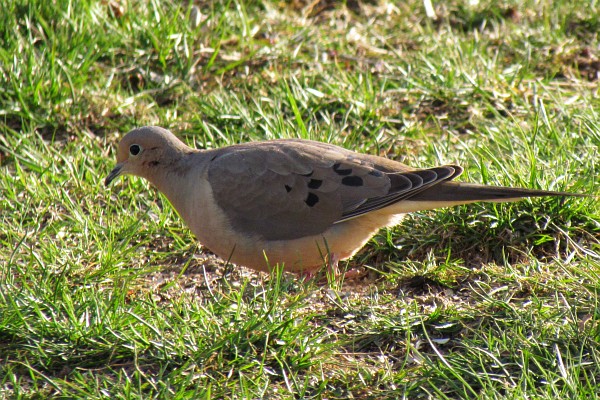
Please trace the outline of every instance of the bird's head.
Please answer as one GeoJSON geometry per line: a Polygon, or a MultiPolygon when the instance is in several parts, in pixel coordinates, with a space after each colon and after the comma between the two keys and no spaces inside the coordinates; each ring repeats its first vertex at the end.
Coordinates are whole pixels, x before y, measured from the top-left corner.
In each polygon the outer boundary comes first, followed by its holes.
{"type": "Polygon", "coordinates": [[[154,183],[152,178],[159,175],[159,171],[171,165],[180,158],[182,154],[188,153],[192,150],[169,131],[160,127],[150,126],[135,129],[126,134],[120,142],[117,151],[117,164],[105,179],[104,183],[107,187],[113,180],[122,175],[135,175],[145,178],[154,183]]]}

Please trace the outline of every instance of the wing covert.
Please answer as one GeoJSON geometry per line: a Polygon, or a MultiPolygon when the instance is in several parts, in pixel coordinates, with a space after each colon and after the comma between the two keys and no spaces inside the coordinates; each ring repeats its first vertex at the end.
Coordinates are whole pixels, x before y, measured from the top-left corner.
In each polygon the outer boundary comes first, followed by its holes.
{"type": "Polygon", "coordinates": [[[208,169],[208,178],[216,201],[237,231],[259,236],[267,240],[286,240],[321,234],[334,224],[374,211],[415,195],[437,183],[454,178],[463,170],[459,167],[445,166],[428,169],[414,170],[400,163],[380,157],[352,152],[329,144],[302,140],[280,140],[276,141],[251,143],[229,147],[217,152],[208,169]]]}

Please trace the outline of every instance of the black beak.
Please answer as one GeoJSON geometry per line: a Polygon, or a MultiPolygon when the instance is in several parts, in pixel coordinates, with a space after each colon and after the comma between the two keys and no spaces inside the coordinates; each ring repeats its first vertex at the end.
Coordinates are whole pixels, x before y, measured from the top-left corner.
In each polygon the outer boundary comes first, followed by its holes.
{"type": "Polygon", "coordinates": [[[123,165],[121,164],[117,164],[114,169],[110,172],[108,176],[106,177],[104,182],[105,186],[107,186],[116,178],[120,175],[123,165]]]}

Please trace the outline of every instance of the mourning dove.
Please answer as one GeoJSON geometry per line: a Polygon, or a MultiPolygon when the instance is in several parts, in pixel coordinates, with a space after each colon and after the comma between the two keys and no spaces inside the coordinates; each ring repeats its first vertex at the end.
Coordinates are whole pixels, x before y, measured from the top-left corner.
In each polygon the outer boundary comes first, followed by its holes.
{"type": "Polygon", "coordinates": [[[380,228],[396,225],[406,213],[483,201],[488,202],[514,201],[525,197],[574,195],[568,193],[452,182],[464,169],[453,164],[424,169],[414,169],[396,161],[377,156],[357,153],[330,144],[300,139],[286,139],[240,144],[212,150],[196,150],[189,147],[168,130],[158,127],[143,127],[130,131],[120,142],[117,153],[117,164],[104,181],[107,186],[120,175],[136,175],[147,179],[165,195],[203,245],[224,259],[256,270],[267,271],[279,263],[287,271],[305,273],[353,256],[380,228]]]}

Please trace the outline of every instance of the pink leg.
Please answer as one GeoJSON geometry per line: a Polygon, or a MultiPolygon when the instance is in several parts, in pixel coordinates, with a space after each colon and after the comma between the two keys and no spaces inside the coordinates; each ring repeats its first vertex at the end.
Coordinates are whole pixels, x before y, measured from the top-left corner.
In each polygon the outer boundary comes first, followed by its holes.
{"type": "Polygon", "coordinates": [[[315,275],[314,271],[312,270],[304,270],[300,272],[299,272],[298,276],[304,281],[312,279],[315,275]]]}
{"type": "MultiPolygon", "coordinates": [[[[341,276],[341,272],[338,267],[339,261],[339,256],[335,253],[329,254],[326,266],[327,270],[326,271],[329,276],[335,281],[339,280],[341,276]]],[[[366,271],[365,268],[352,268],[344,273],[344,280],[351,280],[360,278],[364,276],[366,271]]],[[[317,269],[308,269],[299,273],[299,277],[303,280],[309,280],[315,277],[319,270],[317,269]]]]}
{"type": "MultiPolygon", "coordinates": [[[[339,255],[335,254],[331,254],[327,266],[328,272],[334,280],[339,280],[341,276],[341,272],[338,267],[339,259],[339,255]]],[[[365,268],[353,268],[345,272],[343,276],[343,280],[352,280],[360,278],[364,276],[366,272],[365,268]]]]}
{"type": "Polygon", "coordinates": [[[338,266],[339,261],[339,257],[336,253],[331,253],[328,258],[327,267],[328,273],[331,274],[334,279],[336,279],[340,274],[340,272],[338,266]]]}

